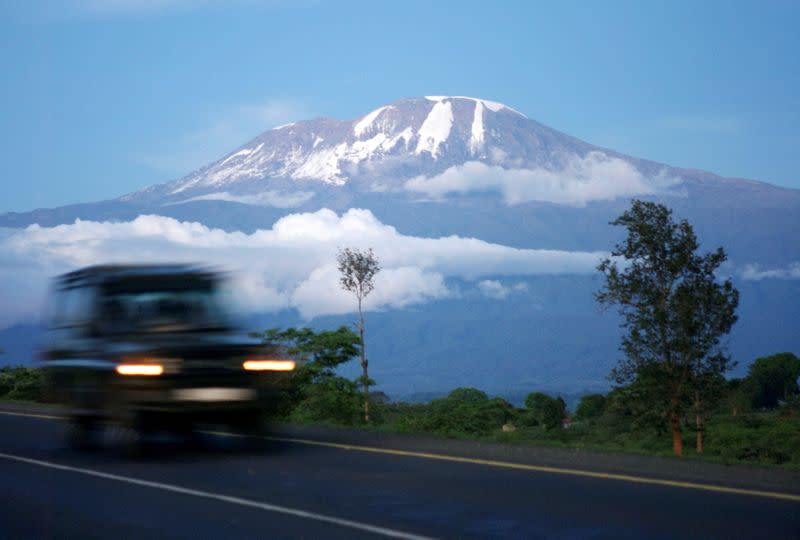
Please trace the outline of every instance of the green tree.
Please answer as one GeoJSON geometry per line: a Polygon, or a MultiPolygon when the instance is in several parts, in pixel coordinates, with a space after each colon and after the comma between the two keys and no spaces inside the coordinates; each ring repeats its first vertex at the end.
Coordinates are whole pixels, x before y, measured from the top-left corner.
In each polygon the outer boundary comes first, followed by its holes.
{"type": "MultiPolygon", "coordinates": [[[[297,368],[292,374],[292,383],[285,401],[283,413],[287,414],[313,395],[315,403],[319,404],[324,401],[321,396],[325,389],[332,390],[346,390],[349,386],[340,381],[333,383],[328,381],[341,378],[335,376],[335,369],[358,355],[360,339],[358,335],[344,325],[335,330],[316,332],[309,328],[273,328],[251,335],[258,338],[275,353],[289,356],[297,362],[297,368]]],[[[330,399],[344,403],[348,399],[340,397],[330,399]]],[[[338,412],[331,410],[332,416],[341,417],[338,412]]],[[[305,416],[314,416],[310,413],[305,416]]]]}
{"type": "Polygon", "coordinates": [[[563,420],[566,412],[566,406],[564,401],[560,397],[554,398],[546,394],[539,392],[535,392],[528,395],[525,401],[525,405],[528,412],[528,417],[534,423],[542,426],[548,430],[554,429],[561,426],[563,420]]]}
{"type": "Polygon", "coordinates": [[[273,328],[250,335],[260,338],[264,344],[274,350],[283,352],[296,360],[298,364],[295,374],[297,381],[302,383],[317,382],[322,379],[333,375],[335,368],[355,357],[359,351],[359,336],[346,326],[342,326],[337,329],[316,332],[309,328],[273,328]]]}
{"type": "Polygon", "coordinates": [[[480,402],[485,401],[489,398],[486,393],[478,389],[469,387],[461,387],[463,388],[458,388],[452,391],[448,394],[447,398],[451,400],[465,402],[480,402]]]}
{"type": "Polygon", "coordinates": [[[362,306],[365,299],[374,288],[374,278],[381,269],[377,258],[371,249],[364,251],[348,248],[339,250],[337,257],[338,267],[340,274],[340,284],[343,289],[353,293],[357,298],[358,316],[357,326],[360,338],[360,361],[363,373],[361,380],[363,387],[364,420],[369,423],[369,387],[371,383],[368,373],[368,362],[366,354],[364,337],[365,329],[362,306]]]}
{"type": "Polygon", "coordinates": [[[575,411],[575,420],[591,420],[600,417],[603,413],[606,403],[606,397],[602,394],[589,394],[581,397],[578,405],[575,411]]]}
{"type": "Polygon", "coordinates": [[[21,366],[5,366],[0,369],[0,396],[9,399],[31,401],[41,401],[44,395],[44,377],[41,369],[21,366]]]}
{"type": "Polygon", "coordinates": [[[718,403],[724,395],[726,382],[721,371],[707,369],[698,373],[694,373],[691,379],[691,411],[694,416],[695,436],[696,443],[695,450],[699,453],[704,452],[704,443],[705,427],[709,418],[713,413],[718,403]]]}
{"type": "Polygon", "coordinates": [[[752,391],[752,406],[758,408],[776,408],[781,401],[785,402],[798,393],[798,377],[800,377],[800,359],[790,351],[756,359],[749,368],[747,379],[752,391]]]}
{"type": "Polygon", "coordinates": [[[352,425],[357,424],[360,418],[360,397],[357,383],[342,377],[332,376],[315,383],[304,387],[303,397],[292,410],[290,416],[294,420],[305,422],[327,422],[344,425],[352,425]]]}
{"type": "MultiPolygon", "coordinates": [[[[685,219],[674,223],[671,210],[657,203],[634,200],[630,209],[610,224],[627,228],[627,236],[598,267],[606,281],[595,297],[603,305],[617,305],[621,314],[625,333],[620,347],[624,355],[610,376],[618,385],[633,382],[645,367],[651,366],[649,376],[654,382],[643,396],[668,419],[675,455],[682,455],[681,426],[687,403],[695,403],[695,407],[703,407],[702,381],[715,374],[723,374],[734,365],[724,351],[719,337],[728,333],[737,319],[738,292],[729,279],[719,283],[714,273],[727,258],[722,247],[710,253],[698,254],[699,245],[692,227],[685,219]]],[[[697,425],[698,445],[702,451],[702,425],[697,425]]]]}
{"type": "Polygon", "coordinates": [[[752,386],[751,381],[737,378],[733,378],[725,381],[722,391],[721,404],[729,412],[731,416],[736,416],[741,412],[746,412],[750,410],[752,406],[752,386]]]}
{"type": "Polygon", "coordinates": [[[497,430],[514,416],[514,409],[511,404],[500,398],[490,398],[482,391],[472,388],[459,388],[454,390],[444,398],[433,400],[427,405],[413,411],[411,416],[402,420],[401,425],[404,430],[435,432],[448,435],[485,435],[497,430]]]}

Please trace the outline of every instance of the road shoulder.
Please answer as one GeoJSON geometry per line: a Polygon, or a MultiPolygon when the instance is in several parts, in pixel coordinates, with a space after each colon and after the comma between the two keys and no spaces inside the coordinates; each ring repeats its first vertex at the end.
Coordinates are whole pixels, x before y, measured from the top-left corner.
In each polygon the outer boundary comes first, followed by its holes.
{"type": "MultiPolygon", "coordinates": [[[[695,460],[600,452],[580,449],[544,447],[522,444],[508,444],[345,428],[284,424],[274,424],[270,429],[274,438],[349,447],[348,450],[382,451],[415,457],[426,457],[421,454],[434,455],[445,459],[449,457],[484,462],[498,466],[519,464],[538,468],[542,473],[554,468],[553,473],[571,471],[633,477],[680,483],[695,483],[733,488],[766,491],[800,495],[800,471],[745,465],[728,465],[695,460]]],[[[0,412],[57,419],[65,415],[65,409],[56,406],[28,403],[7,403],[0,403],[0,412]]]]}

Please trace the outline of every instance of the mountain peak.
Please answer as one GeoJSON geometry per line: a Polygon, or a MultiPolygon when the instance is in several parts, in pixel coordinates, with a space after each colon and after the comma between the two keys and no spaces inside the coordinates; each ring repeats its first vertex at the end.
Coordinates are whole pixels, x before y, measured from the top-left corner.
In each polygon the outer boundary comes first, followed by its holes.
{"type": "Polygon", "coordinates": [[[616,155],[537,123],[509,106],[483,98],[429,95],[420,97],[400,99],[377,108],[352,120],[321,118],[300,121],[271,129],[219,159],[183,178],[126,196],[122,200],[156,200],[169,204],[217,197],[248,199],[266,194],[282,194],[276,200],[300,200],[299,195],[313,193],[316,188],[348,186],[359,191],[406,190],[411,180],[421,177],[432,178],[456,167],[469,166],[472,171],[501,169],[559,171],[573,168],[594,151],[601,161],[605,155],[616,155]]]}
{"type": "Polygon", "coordinates": [[[524,117],[525,115],[506,105],[501,103],[484,99],[464,96],[425,96],[425,99],[435,102],[442,102],[456,100],[460,100],[469,101],[475,103],[476,108],[483,107],[488,109],[493,112],[498,112],[502,110],[507,110],[524,117]]]}

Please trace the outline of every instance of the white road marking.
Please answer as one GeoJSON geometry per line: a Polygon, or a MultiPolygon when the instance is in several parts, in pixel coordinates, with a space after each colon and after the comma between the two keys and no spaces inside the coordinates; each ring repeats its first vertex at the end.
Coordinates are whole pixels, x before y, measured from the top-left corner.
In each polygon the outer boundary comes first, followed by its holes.
{"type": "Polygon", "coordinates": [[[67,471],[86,475],[160,490],[175,493],[220,501],[241,506],[253,508],[336,525],[367,532],[386,537],[410,540],[427,540],[427,537],[383,527],[294,508],[267,503],[205,491],[187,488],[175,485],[129,477],[83,468],[71,466],[4,453],[0,453],[0,458],[58,470],[67,471]]]}

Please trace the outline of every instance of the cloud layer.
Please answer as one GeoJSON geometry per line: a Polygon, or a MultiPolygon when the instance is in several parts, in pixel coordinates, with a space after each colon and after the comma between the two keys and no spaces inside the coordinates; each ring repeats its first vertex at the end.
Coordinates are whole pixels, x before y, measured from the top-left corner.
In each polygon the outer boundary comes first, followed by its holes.
{"type": "Polygon", "coordinates": [[[480,293],[487,297],[499,300],[506,299],[510,294],[517,293],[527,292],[528,288],[524,282],[520,282],[509,286],[505,285],[497,280],[483,280],[478,282],[477,287],[480,293]]]}
{"type": "Polygon", "coordinates": [[[507,169],[478,162],[468,162],[463,165],[451,167],[441,174],[433,177],[418,176],[406,182],[405,189],[439,199],[448,195],[478,192],[499,192],[510,206],[531,201],[541,201],[569,205],[582,206],[591,201],[610,200],[620,197],[660,193],[677,183],[677,180],[664,177],[646,178],[631,164],[621,159],[608,156],[601,152],[590,152],[584,157],[574,156],[563,170],[557,171],[542,169],[507,169]]]}
{"type": "Polygon", "coordinates": [[[748,264],[744,266],[740,273],[741,277],[746,280],[759,281],[765,279],[800,279],[800,262],[794,262],[784,268],[762,269],[756,264],[748,264]]]}
{"type": "Polygon", "coordinates": [[[81,221],[49,228],[34,225],[22,230],[0,229],[0,256],[4,261],[0,274],[0,293],[6,301],[0,308],[0,327],[38,314],[48,277],[90,264],[136,262],[187,262],[208,264],[231,270],[234,277],[234,294],[240,307],[253,313],[295,308],[306,318],[354,311],[353,299],[339,288],[335,257],[338,247],[373,247],[384,268],[377,277],[375,290],[367,301],[367,309],[402,307],[452,295],[446,280],[452,277],[476,283],[477,291],[500,299],[523,288],[508,288],[496,280],[503,277],[542,274],[591,273],[604,253],[519,249],[463,237],[424,238],[402,235],[394,228],[382,223],[368,210],[352,209],[340,216],[325,208],[317,212],[287,215],[270,228],[249,234],[212,229],[198,223],[182,222],[162,216],[141,216],[130,222],[103,222],[81,221]]]}

